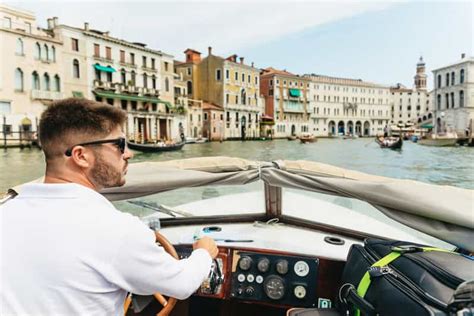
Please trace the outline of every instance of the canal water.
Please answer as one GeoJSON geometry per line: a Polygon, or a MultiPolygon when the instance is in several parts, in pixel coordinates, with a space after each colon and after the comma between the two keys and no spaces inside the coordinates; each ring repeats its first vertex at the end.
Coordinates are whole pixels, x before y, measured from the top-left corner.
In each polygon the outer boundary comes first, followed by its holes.
{"type": "MultiPolygon", "coordinates": [[[[198,144],[187,144],[181,151],[160,153],[153,154],[136,152],[132,162],[147,161],[161,161],[197,157],[220,156],[229,156],[257,160],[269,161],[281,159],[292,160],[306,160],[320,162],[367,173],[396,178],[409,179],[430,183],[474,189],[474,148],[464,147],[429,147],[406,141],[401,151],[395,151],[388,149],[381,149],[374,141],[372,137],[351,140],[337,139],[319,139],[316,143],[302,144],[298,141],[279,140],[269,141],[230,141],[221,143],[217,142],[198,144]]],[[[8,188],[39,177],[43,175],[45,167],[44,159],[41,151],[37,149],[23,149],[11,148],[6,151],[0,149],[0,192],[5,192],[8,188]]]]}

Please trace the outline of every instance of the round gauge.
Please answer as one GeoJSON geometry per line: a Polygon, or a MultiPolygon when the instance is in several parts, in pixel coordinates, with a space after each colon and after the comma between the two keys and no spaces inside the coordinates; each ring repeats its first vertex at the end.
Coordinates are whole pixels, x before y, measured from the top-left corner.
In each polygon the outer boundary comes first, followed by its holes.
{"type": "Polygon", "coordinates": [[[247,282],[252,283],[255,279],[254,275],[252,274],[248,274],[247,277],[247,282]]]}
{"type": "Polygon", "coordinates": [[[259,260],[257,266],[259,271],[263,273],[267,272],[269,270],[270,264],[270,260],[267,258],[263,258],[259,260]]]}
{"type": "Polygon", "coordinates": [[[238,264],[240,269],[246,271],[250,269],[252,263],[252,259],[251,258],[247,256],[242,256],[244,257],[241,257],[238,264]]]}
{"type": "Polygon", "coordinates": [[[256,279],[255,279],[258,284],[264,283],[263,282],[263,277],[261,275],[257,275],[256,279]]]}
{"type": "Polygon", "coordinates": [[[304,261],[299,261],[295,263],[294,267],[294,271],[297,275],[301,277],[305,277],[309,272],[309,265],[304,261]]]}
{"type": "Polygon", "coordinates": [[[299,299],[303,299],[306,295],[306,288],[304,286],[300,285],[299,285],[294,288],[294,295],[299,299]]]}
{"type": "Polygon", "coordinates": [[[243,274],[239,274],[237,278],[239,282],[244,282],[246,279],[245,275],[243,274]]]}
{"type": "Polygon", "coordinates": [[[275,275],[272,275],[268,277],[264,280],[263,287],[265,293],[270,299],[275,300],[279,300],[284,297],[285,293],[285,287],[283,278],[280,277],[275,275]]]}
{"type": "Polygon", "coordinates": [[[286,260],[279,260],[276,265],[276,269],[278,273],[283,275],[287,273],[288,271],[288,261],[286,260]]]}

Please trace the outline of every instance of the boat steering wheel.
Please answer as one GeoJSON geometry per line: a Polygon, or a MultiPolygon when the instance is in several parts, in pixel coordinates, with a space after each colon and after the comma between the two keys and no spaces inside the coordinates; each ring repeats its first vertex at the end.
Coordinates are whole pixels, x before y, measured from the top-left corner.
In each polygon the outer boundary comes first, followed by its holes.
{"type": "MultiPolygon", "coordinates": [[[[153,294],[155,298],[163,307],[160,312],[158,312],[156,316],[166,316],[170,314],[172,310],[175,306],[177,302],[177,299],[171,297],[167,299],[160,293],[157,292],[153,294]]],[[[174,247],[161,233],[155,232],[156,242],[160,244],[164,249],[168,253],[174,258],[179,259],[179,257],[174,247]]],[[[124,304],[124,315],[126,315],[132,300],[132,294],[130,293],[127,297],[124,304]]]]}

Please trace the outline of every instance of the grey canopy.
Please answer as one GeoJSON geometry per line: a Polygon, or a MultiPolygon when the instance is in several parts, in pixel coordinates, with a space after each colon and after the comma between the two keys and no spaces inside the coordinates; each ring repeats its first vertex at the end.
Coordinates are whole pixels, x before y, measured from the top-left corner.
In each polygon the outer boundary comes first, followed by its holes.
{"type": "Polygon", "coordinates": [[[474,191],[450,186],[433,185],[410,180],[393,179],[344,169],[320,163],[305,161],[288,161],[262,162],[226,157],[208,157],[158,162],[144,162],[130,165],[126,185],[122,187],[103,190],[102,194],[112,201],[134,198],[179,188],[212,185],[241,185],[260,180],[271,186],[293,188],[353,198],[368,202],[389,217],[410,227],[470,251],[474,253],[474,191]]]}

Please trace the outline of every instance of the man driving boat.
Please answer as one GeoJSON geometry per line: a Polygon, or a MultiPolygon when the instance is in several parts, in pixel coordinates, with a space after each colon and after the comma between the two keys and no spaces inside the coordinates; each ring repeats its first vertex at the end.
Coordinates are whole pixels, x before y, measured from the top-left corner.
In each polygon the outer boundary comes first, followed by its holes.
{"type": "Polygon", "coordinates": [[[46,171],[43,183],[32,183],[21,186],[17,196],[0,206],[1,232],[0,297],[0,315],[123,315],[123,304],[127,292],[148,295],[158,292],[180,299],[188,298],[209,274],[213,257],[217,256],[218,250],[215,241],[205,236],[193,245],[194,250],[189,258],[182,260],[175,259],[155,244],[155,234],[136,217],[119,211],[99,193],[101,189],[124,185],[128,162],[133,156],[127,147],[122,127],[126,121],[126,112],[113,107],[84,99],[66,99],[57,102],[47,108],[41,116],[39,137],[46,160],[46,171]]]}

